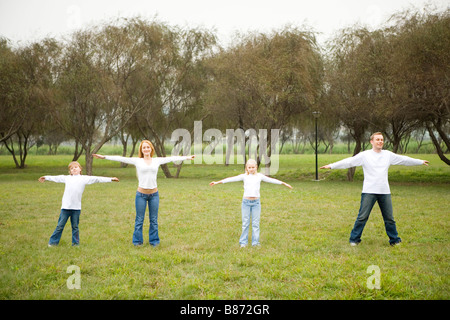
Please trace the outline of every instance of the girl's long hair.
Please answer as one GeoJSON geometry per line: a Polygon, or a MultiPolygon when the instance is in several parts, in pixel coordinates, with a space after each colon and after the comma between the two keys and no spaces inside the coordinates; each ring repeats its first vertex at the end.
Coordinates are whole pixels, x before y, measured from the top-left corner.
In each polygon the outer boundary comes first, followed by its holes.
{"type": "Polygon", "coordinates": [[[247,169],[247,165],[250,163],[252,163],[256,165],[256,169],[258,169],[257,162],[253,159],[248,159],[245,166],[245,172],[248,176],[249,173],[247,169]]]}

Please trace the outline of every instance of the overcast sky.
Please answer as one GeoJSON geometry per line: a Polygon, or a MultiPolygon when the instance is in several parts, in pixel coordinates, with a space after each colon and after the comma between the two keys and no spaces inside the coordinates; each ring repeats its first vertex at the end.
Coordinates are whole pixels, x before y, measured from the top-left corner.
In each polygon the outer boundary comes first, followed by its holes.
{"type": "Polygon", "coordinates": [[[362,24],[375,29],[393,13],[410,7],[422,8],[427,4],[435,5],[439,9],[449,8],[450,0],[255,0],[112,0],[0,0],[0,36],[8,38],[15,44],[39,40],[47,36],[59,38],[81,28],[114,18],[140,15],[145,18],[152,19],[156,16],[157,20],[173,25],[207,28],[216,32],[222,44],[226,44],[235,32],[259,31],[266,32],[275,29],[279,29],[289,24],[300,27],[305,25],[320,33],[318,39],[322,42],[331,36],[333,32],[356,23],[362,24]]]}

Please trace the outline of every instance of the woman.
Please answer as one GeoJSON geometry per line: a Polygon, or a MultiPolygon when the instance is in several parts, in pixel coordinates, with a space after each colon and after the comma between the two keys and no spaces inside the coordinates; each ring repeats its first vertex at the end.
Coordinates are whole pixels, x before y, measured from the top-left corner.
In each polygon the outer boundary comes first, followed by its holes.
{"type": "Polygon", "coordinates": [[[97,154],[93,154],[94,158],[116,161],[134,165],[136,169],[138,180],[138,188],[136,194],[135,202],[136,212],[135,227],[132,241],[135,246],[139,246],[143,244],[143,234],[142,232],[146,207],[148,203],[150,224],[149,231],[149,241],[150,245],[155,246],[159,245],[160,241],[158,233],[158,221],[159,195],[157,187],[157,174],[159,166],[166,163],[177,161],[192,160],[194,156],[154,157],[154,148],[151,142],[147,140],[144,140],[140,143],[138,157],[131,158],[118,156],[105,156],[97,154]]]}

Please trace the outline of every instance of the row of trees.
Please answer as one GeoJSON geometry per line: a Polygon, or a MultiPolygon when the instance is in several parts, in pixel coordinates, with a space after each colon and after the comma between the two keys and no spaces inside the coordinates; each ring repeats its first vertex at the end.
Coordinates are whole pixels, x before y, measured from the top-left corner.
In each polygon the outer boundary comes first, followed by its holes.
{"type": "MultiPolygon", "coordinates": [[[[332,144],[343,127],[356,143],[354,154],[360,151],[368,133],[375,130],[384,132],[394,151],[398,151],[402,141],[418,130],[427,130],[441,159],[450,165],[446,152],[450,149],[449,130],[450,12],[414,12],[406,11],[393,16],[382,29],[372,31],[356,26],[343,30],[324,48],[318,46],[314,33],[289,26],[269,34],[251,33],[238,36],[230,47],[224,48],[217,43],[215,34],[207,30],[172,27],[157,21],[149,21],[139,18],[118,20],[73,33],[68,40],[47,39],[17,48],[12,48],[6,40],[0,40],[0,140],[13,155],[18,167],[24,167],[27,151],[32,143],[40,142],[55,147],[63,141],[74,140],[76,145],[74,159],[85,153],[87,174],[92,174],[92,155],[114,137],[121,137],[124,155],[131,154],[127,147],[144,138],[154,141],[157,156],[165,156],[165,144],[176,128],[193,129],[194,121],[203,120],[203,128],[268,129],[281,129],[284,138],[314,135],[312,111],[320,111],[320,139],[332,144]]],[[[173,176],[167,166],[163,166],[165,176],[173,176]]],[[[273,146],[268,143],[268,155],[273,146]]]]}

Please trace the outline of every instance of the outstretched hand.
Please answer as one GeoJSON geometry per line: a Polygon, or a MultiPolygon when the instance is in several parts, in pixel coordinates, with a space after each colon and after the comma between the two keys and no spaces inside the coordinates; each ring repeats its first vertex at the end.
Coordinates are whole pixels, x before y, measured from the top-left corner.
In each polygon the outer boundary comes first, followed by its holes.
{"type": "Polygon", "coordinates": [[[113,177],[112,180],[114,182],[119,182],[119,179],[117,177],[113,177]]]}
{"type": "Polygon", "coordinates": [[[93,157],[99,159],[105,159],[105,156],[98,154],[92,154],[93,157]]]}
{"type": "Polygon", "coordinates": [[[46,182],[45,181],[45,177],[43,176],[39,178],[38,181],[42,183],[46,182]]]}
{"type": "Polygon", "coordinates": [[[326,165],[321,167],[319,168],[321,169],[331,169],[330,165],[326,165]]]}
{"type": "Polygon", "coordinates": [[[284,182],[282,182],[283,185],[291,189],[292,189],[294,188],[290,185],[284,182]]]}
{"type": "Polygon", "coordinates": [[[429,161],[425,160],[423,161],[423,165],[429,166],[427,165],[429,165],[429,161]]]}

